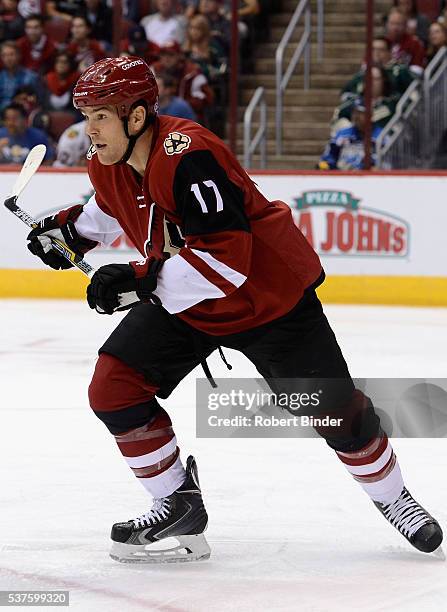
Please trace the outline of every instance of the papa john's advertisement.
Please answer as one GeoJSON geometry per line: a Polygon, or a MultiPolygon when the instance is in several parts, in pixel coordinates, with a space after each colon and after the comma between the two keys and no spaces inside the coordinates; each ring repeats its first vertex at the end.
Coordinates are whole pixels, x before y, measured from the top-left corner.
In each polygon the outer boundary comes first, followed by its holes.
{"type": "Polygon", "coordinates": [[[319,255],[328,274],[345,274],[446,276],[445,255],[445,240],[442,227],[447,221],[447,205],[443,202],[447,183],[447,177],[375,176],[374,177],[334,175],[280,176],[252,175],[260,190],[270,199],[281,199],[291,206],[295,222],[319,255]]]}

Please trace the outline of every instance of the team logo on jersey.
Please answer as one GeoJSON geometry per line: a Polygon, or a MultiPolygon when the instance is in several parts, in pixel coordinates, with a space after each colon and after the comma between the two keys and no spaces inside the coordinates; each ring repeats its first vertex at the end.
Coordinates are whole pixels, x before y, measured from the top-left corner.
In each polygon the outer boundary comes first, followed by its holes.
{"type": "Polygon", "coordinates": [[[92,159],[93,155],[97,152],[95,147],[92,143],[89,148],[87,152],[86,157],[89,161],[92,159]]]}
{"type": "Polygon", "coordinates": [[[171,132],[167,137],[164,142],[164,147],[167,155],[171,156],[173,155],[182,153],[184,150],[188,149],[191,143],[191,138],[188,136],[179,132],[171,132]]]}

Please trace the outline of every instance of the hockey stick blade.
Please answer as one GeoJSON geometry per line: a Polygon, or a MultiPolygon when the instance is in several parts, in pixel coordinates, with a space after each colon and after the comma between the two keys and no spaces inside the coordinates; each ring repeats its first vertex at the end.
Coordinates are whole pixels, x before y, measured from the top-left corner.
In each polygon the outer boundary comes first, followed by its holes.
{"type": "Polygon", "coordinates": [[[46,154],[46,146],[42,144],[34,147],[29,153],[23,165],[20,173],[11,191],[11,196],[15,196],[18,197],[22,192],[28,183],[40,166],[46,154]]]}

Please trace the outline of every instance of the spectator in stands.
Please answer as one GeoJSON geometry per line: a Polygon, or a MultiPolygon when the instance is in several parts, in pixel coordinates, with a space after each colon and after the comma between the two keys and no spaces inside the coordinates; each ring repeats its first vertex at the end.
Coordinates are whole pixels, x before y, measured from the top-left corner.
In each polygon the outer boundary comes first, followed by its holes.
{"type": "Polygon", "coordinates": [[[104,51],[99,42],[91,38],[91,27],[86,17],[82,16],[77,16],[73,18],[71,28],[71,41],[68,46],[67,51],[74,59],[77,65],[77,69],[82,73],[88,66],[105,57],[104,51]]]}
{"type": "Polygon", "coordinates": [[[142,15],[140,13],[140,5],[139,0],[122,0],[122,4],[123,18],[131,23],[138,23],[142,15]]]}
{"type": "Polygon", "coordinates": [[[129,28],[127,39],[121,42],[121,55],[124,56],[131,55],[143,58],[149,65],[157,61],[159,52],[159,47],[153,43],[152,43],[147,40],[144,28],[140,25],[136,25],[129,28]]]}
{"type": "Polygon", "coordinates": [[[36,73],[20,66],[20,55],[15,43],[11,41],[5,41],[1,47],[0,58],[4,68],[0,72],[0,110],[6,107],[11,101],[14,94],[18,87],[25,85],[30,85],[36,88],[38,95],[40,90],[36,73]]]}
{"type": "Polygon", "coordinates": [[[47,136],[43,131],[27,126],[26,110],[20,104],[10,104],[3,109],[2,116],[4,127],[0,128],[0,163],[11,163],[20,164],[24,162],[30,150],[35,146],[39,144],[44,144],[47,148],[45,160],[50,160],[53,155],[47,136]]]}
{"type": "Polygon", "coordinates": [[[182,45],[185,39],[187,23],[186,18],[182,15],[177,14],[176,9],[176,0],[156,0],[157,12],[142,18],[140,23],[144,27],[146,34],[146,38],[160,47],[171,41],[175,41],[182,45]]]}
{"type": "Polygon", "coordinates": [[[408,34],[416,36],[422,41],[424,45],[427,45],[430,21],[426,16],[418,11],[417,4],[417,0],[394,0],[394,7],[399,8],[406,18],[407,22],[406,30],[408,34]]]}
{"type": "Polygon", "coordinates": [[[392,8],[389,13],[386,24],[386,38],[391,42],[391,52],[393,60],[397,63],[407,65],[417,75],[421,75],[425,64],[425,50],[420,40],[414,36],[406,33],[406,17],[398,8],[392,8]]]}
{"type": "Polygon", "coordinates": [[[199,1],[200,0],[180,0],[180,5],[182,9],[182,11],[187,20],[191,19],[196,13],[198,9],[199,1]]]}
{"type": "MultiPolygon", "coordinates": [[[[386,38],[377,38],[373,40],[373,63],[378,66],[385,68],[391,85],[391,95],[402,95],[406,90],[414,79],[415,75],[410,71],[408,67],[402,64],[398,64],[393,61],[391,55],[391,44],[386,38]]],[[[365,65],[363,65],[361,70],[344,86],[341,92],[341,101],[344,102],[359,96],[363,96],[364,90],[364,83],[365,65]]]]}
{"type": "Polygon", "coordinates": [[[446,47],[447,43],[447,30],[443,23],[435,22],[430,25],[429,34],[429,43],[426,56],[427,58],[427,64],[431,61],[441,48],[446,47]]]}
{"type": "Polygon", "coordinates": [[[70,22],[74,16],[81,14],[85,11],[85,0],[46,0],[46,10],[48,16],[54,19],[62,19],[70,22]]]}
{"type": "Polygon", "coordinates": [[[102,44],[104,48],[110,51],[112,47],[113,25],[113,16],[112,9],[108,7],[105,0],[85,0],[86,6],[86,10],[85,14],[91,27],[91,36],[102,44]]]}
{"type": "Polygon", "coordinates": [[[175,95],[177,88],[177,84],[173,77],[167,74],[160,73],[156,78],[159,90],[159,115],[167,115],[196,121],[196,116],[189,103],[185,100],[175,95]]]}
{"type": "Polygon", "coordinates": [[[21,38],[17,41],[17,46],[21,54],[21,63],[24,67],[39,73],[45,73],[52,68],[56,52],[56,47],[53,41],[48,38],[44,31],[43,24],[43,17],[39,15],[31,15],[25,19],[25,36],[21,38]]]}
{"type": "MultiPolygon", "coordinates": [[[[351,119],[352,125],[339,130],[330,140],[317,166],[319,170],[360,170],[364,168],[364,139],[365,117],[365,108],[359,99],[353,109],[351,119]]],[[[376,141],[382,130],[382,128],[377,125],[373,127],[372,136],[372,150],[373,148],[372,160],[374,165],[376,161],[376,156],[374,150],[376,141]]]]}
{"type": "Polygon", "coordinates": [[[391,50],[391,42],[387,39],[383,37],[376,37],[372,43],[372,59],[373,63],[379,64],[385,67],[392,63],[391,50]]]}
{"type": "Polygon", "coordinates": [[[74,111],[72,104],[72,91],[79,77],[79,73],[72,57],[67,52],[60,52],[56,57],[54,65],[54,70],[50,72],[44,77],[45,93],[44,107],[48,110],[60,111],[65,110],[74,111]]]}
{"type": "MultiPolygon", "coordinates": [[[[372,123],[383,128],[388,122],[394,114],[400,95],[393,92],[391,79],[386,69],[378,65],[372,67],[372,123]]],[[[361,95],[354,98],[347,99],[335,110],[332,122],[332,133],[336,132],[342,128],[347,126],[351,120],[353,108],[359,105],[363,106],[363,101],[361,95]]],[[[364,90],[364,82],[360,88],[362,94],[364,90]]]]}
{"type": "Polygon", "coordinates": [[[392,87],[392,95],[397,94],[402,95],[406,90],[414,79],[416,75],[406,65],[394,62],[392,58],[390,41],[385,38],[378,38],[373,41],[373,63],[377,65],[385,68],[391,81],[392,87]]]}
{"type": "Polygon", "coordinates": [[[49,115],[42,107],[35,90],[31,85],[24,85],[16,90],[12,100],[12,104],[20,104],[25,109],[27,117],[27,126],[39,129],[47,133],[50,123],[49,115]]]}
{"type": "Polygon", "coordinates": [[[160,48],[160,60],[152,65],[154,71],[157,76],[162,73],[166,73],[175,79],[178,84],[177,95],[186,100],[191,106],[196,114],[199,121],[202,122],[206,120],[206,111],[214,103],[214,94],[205,76],[197,65],[187,60],[178,43],[174,41],[160,48]]]}
{"type": "Polygon", "coordinates": [[[211,39],[211,33],[208,20],[202,15],[196,15],[190,21],[188,29],[187,40],[184,49],[189,60],[199,65],[204,75],[210,80],[216,76],[225,72],[226,64],[226,59],[223,48],[215,39],[211,39]]]}
{"type": "Polygon", "coordinates": [[[212,38],[216,39],[222,46],[226,54],[228,53],[230,45],[231,31],[231,25],[229,19],[227,19],[223,13],[222,6],[222,0],[200,0],[199,9],[200,14],[205,16],[208,20],[210,25],[211,33],[212,38]]]}
{"type": "MultiPolygon", "coordinates": [[[[239,47],[240,69],[243,74],[251,74],[254,70],[254,52],[257,42],[264,42],[268,40],[269,36],[269,15],[265,8],[270,0],[238,0],[238,13],[239,47]]],[[[223,0],[224,14],[230,23],[232,16],[232,0],[223,0]]]]}
{"type": "MultiPolygon", "coordinates": [[[[267,39],[268,33],[268,16],[263,13],[261,6],[261,0],[240,0],[239,5],[238,14],[241,21],[241,25],[245,25],[247,29],[247,37],[251,33],[253,39],[256,40],[263,41],[267,39]]],[[[248,51],[252,54],[252,48],[248,51]]],[[[230,12],[230,19],[231,17],[231,10],[230,12]]]]}
{"type": "Polygon", "coordinates": [[[17,0],[0,0],[0,41],[14,40],[24,35],[24,21],[18,10],[18,4],[17,0]]]}
{"type": "Polygon", "coordinates": [[[86,134],[86,121],[83,120],[68,127],[61,135],[57,145],[56,159],[52,166],[61,168],[65,167],[82,166],[86,165],[86,154],[91,144],[90,138],[86,134]]]}

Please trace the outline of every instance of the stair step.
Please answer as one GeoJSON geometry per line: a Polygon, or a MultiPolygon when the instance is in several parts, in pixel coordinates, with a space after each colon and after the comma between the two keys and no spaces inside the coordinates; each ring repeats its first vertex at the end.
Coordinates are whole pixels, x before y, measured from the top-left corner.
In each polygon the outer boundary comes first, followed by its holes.
{"type": "MultiPolygon", "coordinates": [[[[320,105],[323,100],[329,105],[337,106],[339,98],[339,90],[335,89],[331,90],[327,89],[315,89],[305,90],[301,88],[299,89],[290,89],[285,91],[284,98],[285,114],[287,111],[287,106],[291,106],[295,109],[297,105],[301,106],[310,105],[320,105]]],[[[246,89],[241,92],[241,105],[248,105],[253,95],[253,90],[246,89]]],[[[266,99],[267,105],[271,106],[276,104],[276,94],[274,90],[268,89],[266,92],[266,99]]]]}
{"type": "MultiPolygon", "coordinates": [[[[324,39],[326,43],[342,43],[348,41],[366,44],[365,43],[365,30],[356,26],[325,26],[324,33],[324,39]]],[[[282,39],[285,30],[285,26],[272,26],[270,29],[270,42],[278,42],[282,39]]],[[[303,27],[299,25],[297,27],[289,40],[298,42],[300,40],[303,33],[303,27]]],[[[316,32],[314,29],[314,36],[316,36],[316,32]]]]}
{"type": "MultiPolygon", "coordinates": [[[[312,0],[311,89],[303,90],[303,77],[304,65],[302,58],[295,70],[284,97],[283,156],[276,156],[276,138],[275,106],[276,102],[275,55],[279,43],[300,0],[276,0],[277,12],[270,17],[271,38],[269,42],[258,44],[255,53],[255,70],[248,75],[242,75],[240,79],[240,99],[238,113],[237,149],[241,159],[243,152],[243,118],[246,107],[256,87],[262,86],[266,87],[267,115],[267,166],[271,169],[309,170],[314,168],[329,138],[329,125],[334,107],[339,103],[339,90],[359,69],[365,53],[366,19],[364,2],[357,0],[330,0],[324,3],[324,20],[325,30],[323,62],[317,61],[316,27],[317,23],[317,0],[312,0]]],[[[382,33],[382,16],[388,12],[392,0],[375,0],[375,31],[377,35],[382,33]]],[[[303,21],[296,29],[285,53],[285,67],[291,58],[303,31],[303,21]]],[[[252,127],[252,135],[257,132],[259,116],[256,110],[252,127]]],[[[259,167],[259,154],[253,156],[252,168],[259,167]]]]}
{"type": "MultiPolygon", "coordinates": [[[[336,43],[326,43],[323,48],[323,62],[325,58],[336,58],[340,60],[348,58],[352,61],[356,59],[360,64],[365,53],[365,44],[357,42],[338,42],[336,43]]],[[[261,45],[256,49],[256,58],[274,58],[278,44],[273,42],[269,42],[261,45]]],[[[290,44],[285,53],[285,58],[290,60],[297,45],[290,44]]],[[[316,43],[311,43],[311,57],[316,59],[318,50],[316,43]]]]}
{"type": "MultiPolygon", "coordinates": [[[[325,145],[316,140],[300,140],[299,142],[295,141],[285,140],[283,143],[283,150],[284,154],[295,155],[304,155],[313,156],[314,160],[314,164],[318,160],[322,153],[325,145]]],[[[267,153],[269,157],[276,154],[276,142],[272,139],[267,140],[267,153]]],[[[243,140],[239,138],[237,142],[238,151],[243,152],[243,140]]]]}
{"type": "MultiPolygon", "coordinates": [[[[361,63],[355,60],[347,61],[330,59],[319,61],[312,59],[310,67],[311,73],[322,74],[327,74],[331,75],[336,74],[344,75],[349,78],[360,70],[361,63]]],[[[271,75],[275,73],[276,63],[274,57],[266,58],[255,59],[255,73],[258,75],[271,75]]],[[[294,71],[298,74],[304,73],[304,62],[301,58],[294,71]]],[[[284,65],[288,65],[288,59],[285,59],[284,65]]],[[[246,75],[242,75],[243,80],[246,75]]]]}
{"type": "MultiPolygon", "coordinates": [[[[326,16],[331,13],[340,13],[349,16],[353,14],[364,14],[365,10],[365,4],[359,0],[330,0],[325,3],[324,12],[326,16]]],[[[280,5],[282,13],[293,13],[298,5],[298,0],[281,0],[280,5]]],[[[388,11],[391,5],[390,0],[375,0],[375,12],[380,14],[388,11]]],[[[313,0],[311,4],[312,10],[316,12],[317,6],[316,0],[313,0]]]]}
{"type": "MultiPolygon", "coordinates": [[[[315,168],[317,160],[314,156],[300,155],[285,155],[281,156],[267,156],[267,168],[273,170],[310,170],[315,168]]],[[[259,156],[253,156],[251,166],[253,170],[260,167],[260,160],[259,156]]],[[[239,155],[239,159],[243,164],[243,157],[242,152],[239,155]]]]}
{"type": "MultiPolygon", "coordinates": [[[[295,144],[296,148],[300,148],[298,139],[313,140],[317,140],[320,142],[325,142],[329,139],[330,127],[327,121],[320,122],[316,121],[311,122],[307,121],[295,122],[283,121],[283,135],[284,141],[290,141],[295,144]]],[[[276,136],[276,125],[271,121],[267,128],[267,138],[273,140],[276,136]]],[[[243,126],[239,123],[237,130],[238,137],[242,139],[243,135],[243,126]]],[[[252,134],[255,134],[258,127],[254,122],[252,134]]]]}
{"type": "MultiPolygon", "coordinates": [[[[340,90],[349,79],[346,75],[334,74],[329,75],[325,74],[320,74],[310,73],[310,87],[324,88],[340,90]]],[[[248,76],[244,77],[244,82],[249,86],[254,88],[262,85],[268,90],[275,90],[276,88],[275,76],[270,74],[269,76],[257,75],[248,76]]],[[[303,87],[304,81],[303,75],[296,75],[292,76],[289,82],[289,87],[298,89],[303,87]]]]}
{"type": "MultiPolygon", "coordinates": [[[[296,122],[305,121],[316,121],[329,123],[332,117],[333,109],[334,108],[332,104],[325,106],[302,106],[286,107],[285,113],[288,121],[296,122]]],[[[273,106],[268,109],[267,116],[268,121],[274,121],[275,115],[273,106]]],[[[247,107],[240,107],[238,110],[238,120],[242,122],[246,108],[247,107]]],[[[254,120],[257,121],[257,111],[254,112],[254,120]]]]}
{"type": "MultiPolygon", "coordinates": [[[[324,27],[337,26],[353,26],[364,27],[366,30],[366,15],[365,11],[359,11],[349,14],[350,15],[339,13],[325,13],[324,18],[324,27]]],[[[287,27],[293,14],[289,12],[285,13],[274,14],[270,16],[269,21],[270,25],[274,27],[278,26],[287,27]]],[[[382,26],[382,17],[380,14],[376,14],[374,20],[374,24],[378,27],[382,26]]],[[[315,27],[318,21],[318,16],[316,11],[312,11],[312,23],[315,27]]]]}

